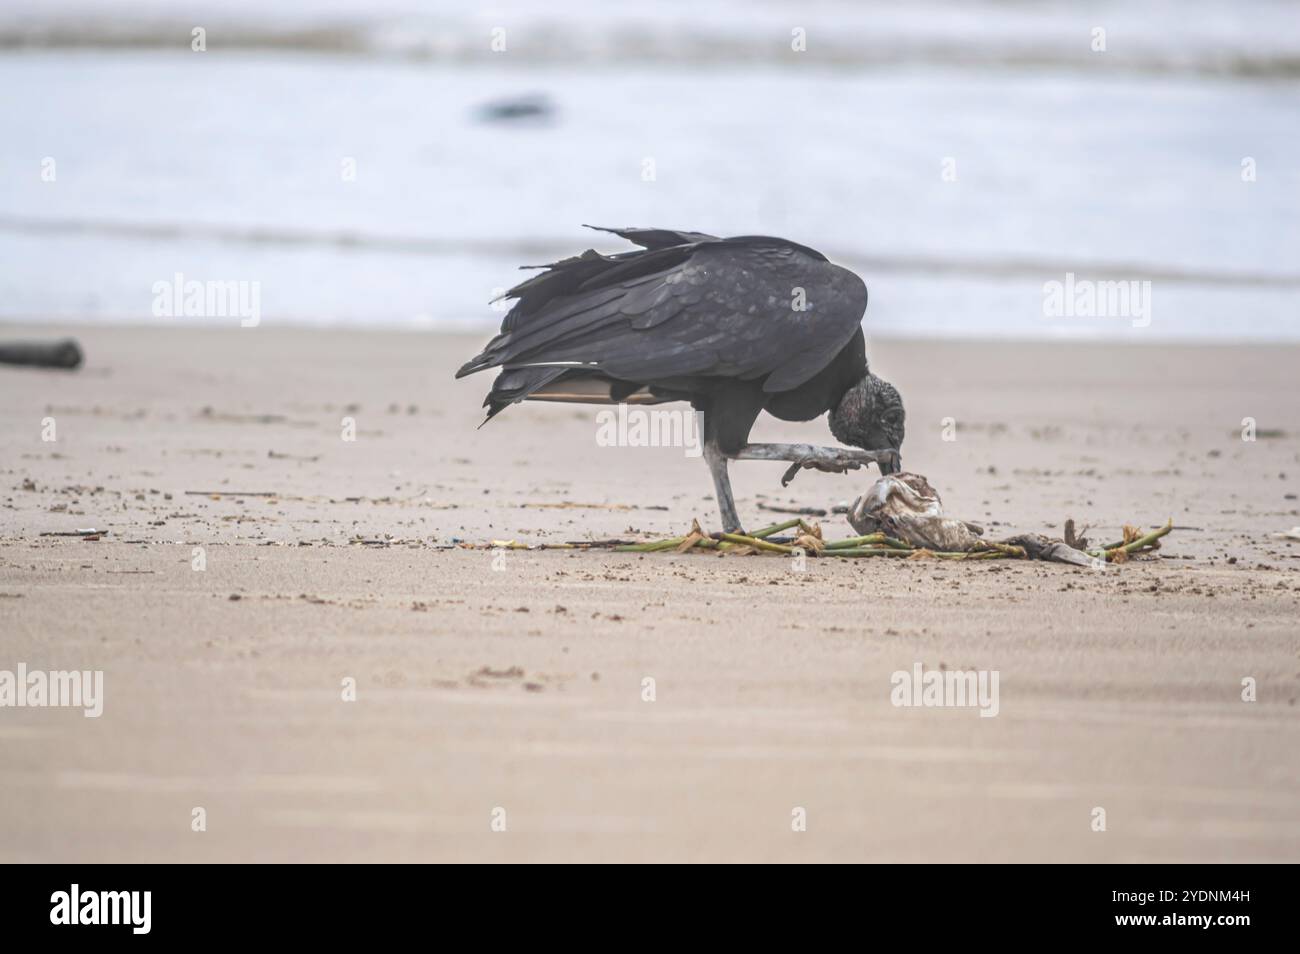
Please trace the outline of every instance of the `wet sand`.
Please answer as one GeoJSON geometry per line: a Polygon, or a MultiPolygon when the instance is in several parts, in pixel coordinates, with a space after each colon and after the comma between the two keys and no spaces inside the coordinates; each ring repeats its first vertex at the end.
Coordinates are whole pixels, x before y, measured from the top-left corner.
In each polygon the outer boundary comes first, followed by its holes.
{"type": "MultiPolygon", "coordinates": [[[[873,341],[872,367],[900,387],[910,415],[904,462],[939,488],[949,510],[1001,534],[1059,529],[1067,516],[1112,540],[1124,524],[1178,524],[1159,555],[1103,573],[1038,563],[812,559],[801,573],[786,558],[488,549],[490,541],[550,542],[682,533],[693,519],[718,527],[706,467],[679,449],[598,447],[594,408],[519,406],[477,431],[487,378],[450,379],[481,336],[268,329],[80,328],[88,366],[73,374],[0,367],[0,668],[104,670],[104,715],[89,720],[73,709],[0,709],[0,859],[7,861],[393,860],[1300,861],[1300,545],[1270,536],[1300,524],[1300,348],[873,341]],[[999,713],[891,705],[891,674],[915,666],[1000,672],[999,713]],[[107,532],[99,541],[52,535],[92,527],[107,532]],[[1258,440],[1240,439],[1245,417],[1255,418],[1258,440]],[[1246,677],[1256,680],[1257,702],[1241,701],[1246,677]],[[193,809],[206,810],[206,831],[192,831],[193,809]]],[[[865,489],[870,476],[804,473],[783,491],[780,464],[734,463],[737,503],[751,528],[783,517],[758,505],[829,507],[865,489]]],[[[831,443],[824,422],[791,425],[763,419],[754,438],[831,443]]],[[[850,535],[842,516],[822,519],[828,537],[850,535]]],[[[4,339],[36,333],[8,325],[4,339]]]]}

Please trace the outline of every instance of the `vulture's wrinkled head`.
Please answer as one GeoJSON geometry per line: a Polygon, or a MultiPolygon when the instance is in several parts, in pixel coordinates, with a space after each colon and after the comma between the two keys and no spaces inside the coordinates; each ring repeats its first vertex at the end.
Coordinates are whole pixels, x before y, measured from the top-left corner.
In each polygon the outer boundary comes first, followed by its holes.
{"type": "Polygon", "coordinates": [[[905,414],[901,397],[894,386],[875,375],[869,373],[844,394],[839,404],[830,414],[830,426],[833,434],[840,442],[868,450],[894,450],[896,454],[892,465],[883,462],[880,467],[882,475],[901,471],[901,449],[905,428],[905,414]]]}

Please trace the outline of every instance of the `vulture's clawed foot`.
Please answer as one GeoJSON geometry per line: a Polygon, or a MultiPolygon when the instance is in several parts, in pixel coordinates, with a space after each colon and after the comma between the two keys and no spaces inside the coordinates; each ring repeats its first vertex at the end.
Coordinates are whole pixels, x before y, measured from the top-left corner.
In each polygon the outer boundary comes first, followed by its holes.
{"type": "Polygon", "coordinates": [[[842,473],[858,469],[867,464],[876,463],[884,474],[893,472],[899,468],[898,453],[893,450],[872,451],[828,448],[795,461],[782,476],[782,486],[787,486],[801,469],[813,469],[833,473],[842,473]]]}
{"type": "Polygon", "coordinates": [[[782,486],[787,486],[801,469],[816,469],[824,472],[841,473],[860,468],[864,462],[846,457],[829,457],[813,456],[793,463],[782,476],[782,486]]]}

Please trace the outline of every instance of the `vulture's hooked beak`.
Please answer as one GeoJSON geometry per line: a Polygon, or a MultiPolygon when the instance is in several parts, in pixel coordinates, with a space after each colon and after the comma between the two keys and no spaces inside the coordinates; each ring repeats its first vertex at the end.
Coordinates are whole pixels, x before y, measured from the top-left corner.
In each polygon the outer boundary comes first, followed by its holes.
{"type": "Polygon", "coordinates": [[[887,456],[883,457],[878,463],[878,467],[882,476],[897,473],[901,471],[901,455],[899,449],[891,449],[887,456]]]}

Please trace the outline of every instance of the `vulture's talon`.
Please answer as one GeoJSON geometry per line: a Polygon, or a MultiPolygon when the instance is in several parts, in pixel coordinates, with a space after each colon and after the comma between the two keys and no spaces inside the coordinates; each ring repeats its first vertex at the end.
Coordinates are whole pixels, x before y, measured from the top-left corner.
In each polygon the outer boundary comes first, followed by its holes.
{"type": "Polygon", "coordinates": [[[856,457],[842,456],[827,457],[821,456],[809,456],[794,462],[785,472],[782,478],[782,487],[787,486],[801,469],[814,469],[829,473],[842,473],[858,469],[870,460],[860,459],[856,457]]]}

